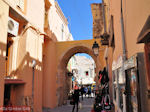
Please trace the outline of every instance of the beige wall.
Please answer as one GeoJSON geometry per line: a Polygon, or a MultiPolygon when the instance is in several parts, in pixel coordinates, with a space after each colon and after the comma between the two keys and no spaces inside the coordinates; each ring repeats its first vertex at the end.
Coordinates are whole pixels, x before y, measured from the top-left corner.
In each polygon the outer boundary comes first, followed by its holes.
{"type": "Polygon", "coordinates": [[[0,3],[1,4],[0,7],[0,28],[1,26],[0,30],[1,28],[0,33],[0,106],[3,106],[3,102],[4,88],[4,83],[5,67],[5,63],[6,51],[7,35],[7,28],[8,20],[7,22],[8,18],[8,12],[9,8],[8,5],[7,5],[1,0],[0,3]]]}
{"type": "Polygon", "coordinates": [[[42,31],[43,31],[44,25],[44,12],[45,14],[44,10],[45,12],[44,5],[44,0],[38,0],[38,3],[37,0],[27,0],[27,14],[26,15],[29,20],[29,22],[36,26],[36,27],[42,31]]]}

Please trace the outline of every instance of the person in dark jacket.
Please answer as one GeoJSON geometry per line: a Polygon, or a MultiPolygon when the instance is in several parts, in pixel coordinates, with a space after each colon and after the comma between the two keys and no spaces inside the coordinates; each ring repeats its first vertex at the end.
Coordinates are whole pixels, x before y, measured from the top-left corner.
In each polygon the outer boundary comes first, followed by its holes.
{"type": "Polygon", "coordinates": [[[92,97],[91,96],[91,87],[89,85],[88,90],[88,98],[92,97]]]}
{"type": "Polygon", "coordinates": [[[77,107],[76,112],[78,112],[78,108],[79,98],[79,90],[77,90],[79,89],[75,90],[72,97],[74,102],[74,103],[73,107],[72,112],[74,112],[75,106],[76,104],[76,109],[77,107]]]}
{"type": "Polygon", "coordinates": [[[104,85],[109,82],[108,71],[107,73],[106,68],[105,66],[102,73],[101,84],[104,85]]]}
{"type": "Polygon", "coordinates": [[[83,85],[82,87],[81,85],[80,94],[81,92],[82,102],[83,100],[84,88],[83,85]]]}

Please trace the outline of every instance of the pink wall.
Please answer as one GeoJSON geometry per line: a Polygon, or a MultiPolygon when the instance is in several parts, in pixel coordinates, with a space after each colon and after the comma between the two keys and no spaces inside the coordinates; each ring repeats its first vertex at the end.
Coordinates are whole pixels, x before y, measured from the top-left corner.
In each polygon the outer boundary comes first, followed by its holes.
{"type": "MultiPolygon", "coordinates": [[[[137,40],[138,36],[142,29],[146,21],[150,14],[150,10],[149,3],[150,5],[150,0],[143,0],[145,1],[137,0],[123,0],[123,9],[124,25],[125,37],[127,53],[127,57],[128,59],[135,54],[139,52],[144,52],[144,45],[142,44],[137,44],[137,40]]],[[[111,0],[110,3],[110,13],[114,18],[114,32],[115,48],[114,52],[111,51],[111,47],[109,50],[109,64],[110,64],[112,65],[112,61],[117,61],[118,57],[121,56],[122,56],[122,46],[121,29],[120,19],[121,11],[121,0],[111,0]],[[111,54],[114,57],[112,58],[111,59],[111,54]]],[[[143,102],[142,100],[144,99],[145,96],[142,96],[143,98],[141,101],[141,104],[144,105],[148,101],[143,102]]],[[[144,93],[147,91],[139,91],[145,95],[144,93]]],[[[110,75],[112,72],[112,70],[110,70],[110,75]]],[[[142,86],[142,84],[144,83],[140,82],[142,86]]],[[[110,68],[112,68],[110,65],[110,68]]],[[[143,110],[145,109],[144,107],[143,110]]],[[[141,73],[140,75],[142,75],[141,73]]]]}
{"type": "Polygon", "coordinates": [[[42,81],[43,77],[41,69],[38,68],[41,67],[42,67],[42,63],[35,59],[31,57],[29,53],[27,52],[25,56],[23,58],[21,62],[19,67],[18,68],[17,74],[19,79],[22,79],[25,83],[25,84],[21,86],[23,87],[16,87],[15,92],[14,98],[16,101],[15,105],[19,105],[16,103],[18,103],[20,99],[18,98],[21,96],[28,97],[33,98],[31,97],[32,93],[32,85],[33,87],[32,83],[33,73],[32,64],[32,60],[36,60],[36,63],[34,75],[34,111],[39,112],[43,111],[42,110],[42,81]]]}
{"type": "Polygon", "coordinates": [[[44,49],[43,54],[43,107],[46,108],[52,108],[56,107],[56,43],[50,40],[46,40],[44,43],[43,48],[44,49]]]}
{"type": "Polygon", "coordinates": [[[138,44],[136,43],[137,41],[138,36],[148,17],[150,13],[150,6],[149,8],[150,1],[148,0],[144,0],[144,2],[140,0],[126,0],[128,1],[124,1],[124,5],[125,9],[124,7],[125,25],[126,23],[125,28],[125,32],[126,36],[127,40],[126,38],[128,44],[127,48],[128,52],[128,56],[130,57],[137,52],[142,52],[140,51],[144,52],[144,45],[142,44],[138,44]]]}
{"type": "Polygon", "coordinates": [[[112,1],[111,5],[110,12],[113,17],[114,21],[114,36],[115,40],[114,38],[115,42],[115,49],[113,55],[113,60],[117,60],[119,56],[122,56],[122,44],[121,31],[120,16],[120,9],[119,11],[120,7],[120,0],[115,0],[117,1],[112,1]]]}
{"type": "MultiPolygon", "coordinates": [[[[125,1],[125,0],[123,2],[123,10],[124,20],[125,38],[126,42],[127,54],[128,58],[129,58],[133,55],[138,52],[142,52],[144,51],[144,47],[143,44],[137,44],[137,38],[148,16],[150,12],[150,9],[148,5],[150,2],[149,0],[146,0],[145,2],[138,0],[139,1],[133,0],[129,0],[125,1]]],[[[114,18],[114,24],[115,42],[115,49],[113,57],[114,60],[117,60],[118,57],[122,55],[122,43],[121,32],[120,15],[121,13],[120,8],[121,8],[120,3],[121,0],[117,0],[115,1],[111,1],[110,4],[111,4],[110,9],[110,13],[114,18]]]]}
{"type": "Polygon", "coordinates": [[[7,35],[7,28],[8,20],[7,22],[8,18],[8,12],[9,8],[8,5],[7,5],[1,0],[0,3],[1,4],[0,7],[0,28],[1,26],[0,30],[1,28],[0,33],[0,107],[3,106],[3,102],[4,88],[4,83],[5,67],[5,63],[6,51],[7,35]]]}

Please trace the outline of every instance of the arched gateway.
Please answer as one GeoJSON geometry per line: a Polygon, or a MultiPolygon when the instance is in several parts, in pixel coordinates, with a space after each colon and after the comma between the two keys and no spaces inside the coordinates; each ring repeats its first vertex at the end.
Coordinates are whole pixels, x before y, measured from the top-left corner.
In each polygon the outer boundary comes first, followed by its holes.
{"type": "MultiPolygon", "coordinates": [[[[93,40],[87,40],[73,41],[61,42],[57,42],[56,44],[57,50],[56,48],[57,54],[57,87],[56,91],[57,95],[57,103],[58,105],[62,105],[66,101],[67,97],[66,84],[68,80],[66,79],[70,78],[66,75],[67,73],[67,65],[69,60],[74,54],[79,53],[86,53],[90,55],[94,60],[96,65],[96,74],[97,74],[99,70],[103,68],[104,63],[103,60],[104,50],[100,50],[99,54],[100,55],[96,57],[93,52],[92,50],[92,46],[95,40],[91,39],[93,40]]],[[[98,44],[100,41],[101,40],[97,40],[98,44]]]]}
{"type": "MultiPolygon", "coordinates": [[[[99,56],[96,57],[93,53],[92,48],[93,44],[95,40],[93,39],[89,40],[85,40],[73,41],[60,42],[56,42],[52,40],[45,40],[43,46],[44,49],[43,54],[43,80],[42,84],[43,88],[43,107],[44,109],[53,108],[57,106],[58,105],[62,105],[66,99],[67,97],[65,85],[69,77],[68,78],[66,74],[67,72],[67,64],[69,60],[74,54],[79,53],[86,53],[90,55],[94,60],[96,65],[96,72],[97,74],[99,70],[103,68],[105,63],[104,60],[104,47],[100,46],[100,49],[99,56]]],[[[99,41],[101,40],[97,39],[97,43],[100,45],[99,41]]]]}

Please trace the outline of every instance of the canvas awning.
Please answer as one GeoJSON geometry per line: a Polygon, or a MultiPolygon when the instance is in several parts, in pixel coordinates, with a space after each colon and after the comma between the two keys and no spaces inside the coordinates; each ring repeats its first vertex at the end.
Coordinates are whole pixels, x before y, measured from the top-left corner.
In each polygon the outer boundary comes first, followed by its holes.
{"type": "Polygon", "coordinates": [[[23,80],[19,79],[5,79],[5,84],[25,84],[25,82],[23,80]]]}
{"type": "Polygon", "coordinates": [[[150,42],[150,15],[147,20],[146,21],[146,22],[141,31],[138,37],[137,42],[138,43],[145,43],[150,42]]]}

